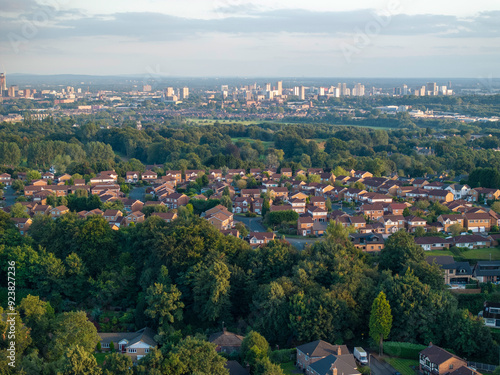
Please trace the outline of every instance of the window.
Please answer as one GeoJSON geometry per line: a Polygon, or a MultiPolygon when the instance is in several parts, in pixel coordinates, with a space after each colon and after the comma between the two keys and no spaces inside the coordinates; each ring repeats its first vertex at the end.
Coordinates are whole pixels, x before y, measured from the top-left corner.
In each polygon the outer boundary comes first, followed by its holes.
{"type": "Polygon", "coordinates": [[[110,344],[108,343],[102,343],[102,348],[109,348],[110,346],[110,344]]]}
{"type": "Polygon", "coordinates": [[[145,348],[145,353],[149,353],[150,348],[149,350],[149,348],[145,348]]]}
{"type": "Polygon", "coordinates": [[[453,364],[450,364],[449,367],[449,369],[453,369],[453,364]]]}
{"type": "Polygon", "coordinates": [[[128,353],[136,353],[137,351],[137,349],[135,349],[129,348],[128,351],[128,353]]]}

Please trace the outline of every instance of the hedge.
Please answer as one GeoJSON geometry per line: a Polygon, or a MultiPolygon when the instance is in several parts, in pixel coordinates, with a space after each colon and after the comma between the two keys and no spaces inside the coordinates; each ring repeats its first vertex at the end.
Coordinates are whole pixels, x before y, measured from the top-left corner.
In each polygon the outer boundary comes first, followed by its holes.
{"type": "Polygon", "coordinates": [[[415,344],[411,343],[403,342],[383,342],[383,349],[385,354],[396,357],[407,359],[411,359],[418,360],[420,351],[421,351],[427,347],[426,345],[415,344]]]}

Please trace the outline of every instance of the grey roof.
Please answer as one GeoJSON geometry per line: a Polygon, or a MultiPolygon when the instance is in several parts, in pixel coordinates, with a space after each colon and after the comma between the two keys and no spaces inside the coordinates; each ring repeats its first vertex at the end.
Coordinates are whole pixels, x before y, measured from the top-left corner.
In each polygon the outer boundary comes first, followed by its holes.
{"type": "Polygon", "coordinates": [[[472,268],[468,262],[455,262],[452,256],[427,256],[426,259],[429,264],[433,264],[434,261],[444,269],[453,269],[457,270],[457,274],[466,275],[472,275],[472,268]]]}
{"type": "Polygon", "coordinates": [[[146,327],[136,332],[106,333],[99,333],[100,338],[102,343],[118,342],[124,339],[128,341],[127,347],[141,341],[151,346],[158,346],[154,339],[155,333],[151,328],[146,327]]]}
{"type": "Polygon", "coordinates": [[[244,368],[236,361],[232,360],[234,361],[227,361],[224,367],[229,370],[229,374],[232,375],[249,375],[249,371],[244,368]]]}
{"type": "Polygon", "coordinates": [[[309,368],[321,375],[331,375],[332,366],[336,368],[338,375],[347,375],[360,374],[356,367],[353,356],[351,354],[347,355],[342,355],[340,356],[330,355],[320,360],[309,365],[309,368]],[[344,357],[352,357],[352,364],[351,361],[344,357]]]}
{"type": "Polygon", "coordinates": [[[329,343],[322,340],[317,340],[297,347],[297,351],[298,350],[311,357],[324,357],[333,354],[337,355],[339,347],[341,349],[341,353],[349,353],[347,346],[343,345],[333,345],[329,343]]]}
{"type": "Polygon", "coordinates": [[[474,271],[475,276],[500,276],[500,261],[479,261],[476,265],[474,271]]]}

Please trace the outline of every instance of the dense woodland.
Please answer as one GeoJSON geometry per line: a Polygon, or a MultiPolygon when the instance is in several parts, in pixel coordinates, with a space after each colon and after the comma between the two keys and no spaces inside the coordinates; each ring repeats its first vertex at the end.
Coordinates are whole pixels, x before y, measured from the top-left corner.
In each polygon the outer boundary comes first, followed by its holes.
{"type": "MultiPolygon", "coordinates": [[[[212,374],[222,373],[220,357],[203,339],[208,334],[219,330],[223,323],[232,331],[244,334],[253,330],[259,333],[274,347],[287,348],[320,338],[333,343],[351,343],[367,337],[371,304],[380,291],[384,291],[392,309],[393,323],[389,340],[423,344],[434,343],[467,358],[494,364],[498,358],[498,345],[475,311],[463,309],[457,298],[444,288],[440,270],[424,261],[424,253],[409,234],[401,231],[390,237],[379,257],[370,256],[354,248],[342,226],[330,225],[325,239],[301,252],[282,240],[273,241],[264,247],[253,249],[243,240],[222,234],[187,209],[182,209],[177,220],[167,224],[157,217],[150,217],[143,223],[114,231],[102,217],[92,216],[84,220],[71,213],[55,220],[42,216],[34,217],[28,236],[21,236],[7,214],[0,212],[0,252],[2,301],[6,301],[8,261],[16,261],[17,312],[17,371],[2,367],[0,374],[70,374],[75,363],[87,363],[89,369],[95,365],[90,356],[97,344],[96,327],[103,331],[132,331],[148,326],[156,330],[161,348],[147,356],[132,372],[139,374],[188,374],[194,371],[193,363],[202,357],[212,374]],[[111,320],[105,317],[110,310],[116,313],[111,320]],[[192,362],[182,363],[181,358],[192,358],[192,362]]],[[[77,173],[87,178],[102,170],[114,169],[123,177],[126,170],[144,170],[147,164],[157,164],[157,171],[177,169],[281,167],[303,168],[314,167],[368,170],[376,175],[397,174],[419,176],[447,171],[451,177],[469,173],[471,186],[499,187],[500,153],[493,151],[500,143],[500,131],[483,129],[493,136],[470,141],[471,130],[447,131],[458,135],[444,140],[433,138],[433,128],[388,130],[333,126],[324,124],[306,125],[261,124],[257,125],[218,124],[193,126],[177,120],[160,124],[143,124],[143,130],[134,129],[133,124],[109,128],[99,121],[90,121],[75,127],[74,119],[49,120],[0,125],[0,166],[9,173],[55,167],[58,172],[77,173]],[[433,148],[435,155],[425,156],[416,154],[416,146],[433,148]]],[[[115,358],[107,364],[106,374],[122,374],[128,367],[115,358]]],[[[5,363],[7,341],[4,335],[0,340],[0,363],[5,363]]],[[[7,327],[3,318],[0,332],[7,327]]]]}

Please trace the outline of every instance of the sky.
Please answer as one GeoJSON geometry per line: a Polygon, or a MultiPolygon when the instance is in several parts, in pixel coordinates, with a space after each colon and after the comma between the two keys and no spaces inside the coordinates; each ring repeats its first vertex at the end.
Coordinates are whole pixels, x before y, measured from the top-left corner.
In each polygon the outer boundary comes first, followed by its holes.
{"type": "Polygon", "coordinates": [[[477,78],[500,76],[500,1],[496,0],[308,0],[39,0],[0,0],[0,69],[6,73],[115,75],[132,74],[153,78],[163,76],[196,77],[208,76],[267,77],[451,77],[477,78]]]}

